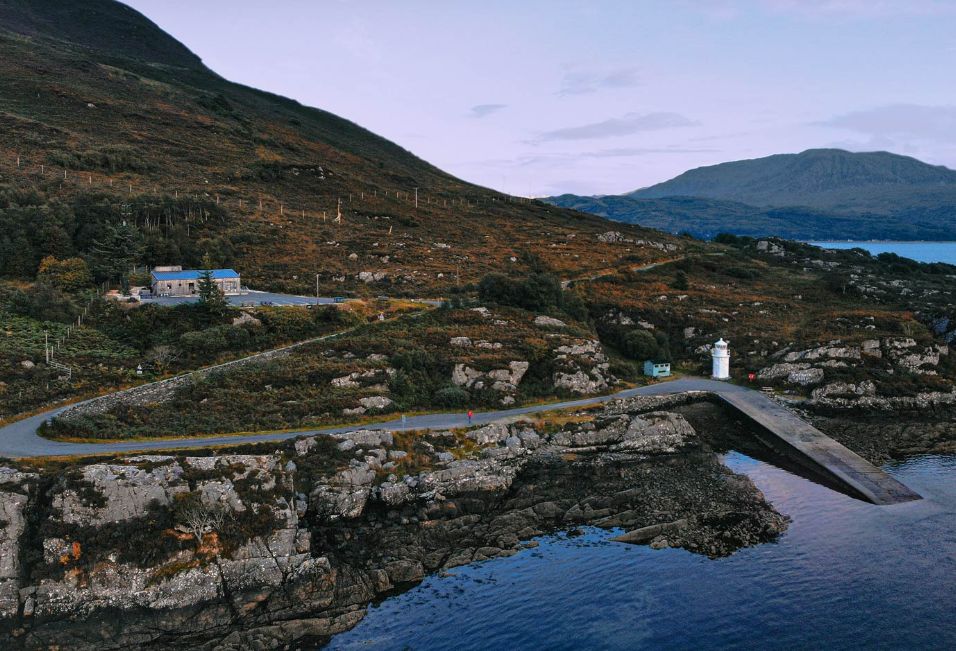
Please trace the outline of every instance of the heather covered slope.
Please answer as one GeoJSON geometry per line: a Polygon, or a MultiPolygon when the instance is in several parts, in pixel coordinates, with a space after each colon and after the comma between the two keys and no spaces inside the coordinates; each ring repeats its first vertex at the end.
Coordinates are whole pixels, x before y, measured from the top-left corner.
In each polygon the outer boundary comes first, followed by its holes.
{"type": "MultiPolygon", "coordinates": [[[[302,292],[314,292],[316,272],[324,292],[358,291],[435,294],[475,280],[491,270],[506,269],[523,249],[534,250],[559,271],[575,272],[588,265],[601,266],[641,249],[648,260],[660,255],[660,248],[599,242],[595,236],[609,229],[605,221],[506,196],[456,179],[388,141],[347,120],[296,102],[229,82],[210,71],[184,47],[134,11],[110,0],[82,2],[83,12],[65,3],[0,1],[0,242],[1,276],[31,279],[42,256],[95,258],[94,244],[112,238],[124,222],[134,230],[120,235],[131,243],[128,265],[176,263],[196,265],[207,250],[218,264],[236,266],[251,285],[302,292]],[[341,205],[342,223],[332,222],[341,205]]],[[[634,230],[633,238],[667,240],[662,235],[634,230]]],[[[93,268],[98,280],[117,280],[110,270],[93,268]]]]}
{"type": "Polygon", "coordinates": [[[61,0],[0,0],[0,24],[5,29],[25,36],[58,41],[94,51],[101,55],[120,56],[148,63],[196,69],[203,69],[202,60],[139,13],[123,4],[112,2],[65,2],[61,0]]]}

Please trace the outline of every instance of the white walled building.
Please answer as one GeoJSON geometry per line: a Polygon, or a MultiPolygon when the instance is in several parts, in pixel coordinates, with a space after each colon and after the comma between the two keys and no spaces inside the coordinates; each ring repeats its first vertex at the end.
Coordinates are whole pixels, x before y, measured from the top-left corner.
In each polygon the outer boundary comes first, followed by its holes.
{"type": "MultiPolygon", "coordinates": [[[[181,266],[165,266],[163,267],[155,267],[151,273],[151,288],[154,296],[166,296],[185,297],[198,295],[202,270],[183,270],[181,266]]],[[[213,281],[225,295],[239,295],[241,291],[241,283],[239,273],[231,269],[213,269],[210,274],[213,281]]]]}
{"type": "Polygon", "coordinates": [[[713,362],[712,369],[712,379],[725,380],[730,378],[729,367],[730,356],[728,348],[728,343],[722,339],[715,343],[712,352],[712,358],[713,362]]]}

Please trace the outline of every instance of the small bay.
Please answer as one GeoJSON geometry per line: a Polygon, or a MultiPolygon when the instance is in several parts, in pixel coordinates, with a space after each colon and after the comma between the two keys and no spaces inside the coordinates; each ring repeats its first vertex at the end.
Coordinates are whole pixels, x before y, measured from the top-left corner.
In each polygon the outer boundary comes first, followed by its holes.
{"type": "Polygon", "coordinates": [[[885,470],[923,494],[924,500],[893,506],[875,506],[852,499],[743,454],[731,452],[723,460],[732,470],[748,475],[779,510],[793,518],[790,528],[777,543],[743,549],[728,557],[713,560],[678,549],[659,550],[611,542],[616,532],[587,528],[577,537],[561,534],[539,538],[539,546],[507,558],[455,568],[443,576],[428,576],[421,585],[374,606],[358,627],[333,639],[327,650],[469,649],[691,649],[758,648],[762,649],[951,648],[956,644],[956,624],[952,616],[952,597],[956,590],[956,485],[952,480],[956,457],[950,455],[917,457],[885,465],[885,470]]]}

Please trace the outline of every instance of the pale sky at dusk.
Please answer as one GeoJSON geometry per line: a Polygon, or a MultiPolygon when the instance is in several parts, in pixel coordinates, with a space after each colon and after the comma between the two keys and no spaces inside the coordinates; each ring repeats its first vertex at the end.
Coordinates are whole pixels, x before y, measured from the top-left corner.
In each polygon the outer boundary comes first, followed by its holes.
{"type": "Polygon", "coordinates": [[[228,79],[288,96],[348,118],[394,141],[449,172],[470,181],[521,195],[618,193],[659,182],[692,167],[817,147],[838,147],[861,151],[885,149],[956,169],[956,0],[687,0],[582,2],[554,0],[410,1],[406,2],[327,0],[130,0],[126,1],[194,50],[208,66],[228,79]]]}

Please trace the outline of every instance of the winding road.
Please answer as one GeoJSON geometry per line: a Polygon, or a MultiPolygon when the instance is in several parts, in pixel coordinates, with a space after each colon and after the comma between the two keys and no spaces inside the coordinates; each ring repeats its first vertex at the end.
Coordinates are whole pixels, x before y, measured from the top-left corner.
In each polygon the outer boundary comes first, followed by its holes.
{"type": "MultiPolygon", "coordinates": [[[[339,433],[359,429],[443,429],[468,426],[467,416],[463,413],[443,413],[409,416],[404,424],[398,419],[369,424],[331,427],[296,431],[272,431],[241,435],[203,436],[172,439],[125,441],[108,441],[101,443],[79,443],[49,440],[38,435],[37,430],[40,425],[74,405],[56,408],[10,424],[0,428],[0,457],[13,458],[90,455],[163,450],[196,447],[204,447],[283,440],[310,435],[339,433]]],[[[753,392],[743,387],[705,379],[681,379],[674,381],[624,390],[610,395],[500,410],[474,413],[472,424],[484,424],[514,417],[557,409],[576,407],[640,395],[660,395],[692,391],[727,392],[753,392]]]]}
{"type": "MultiPolygon", "coordinates": [[[[806,467],[827,477],[841,487],[841,492],[875,504],[886,505],[921,499],[918,494],[815,428],[784,407],[758,392],[741,386],[700,378],[685,378],[667,382],[624,390],[610,395],[477,413],[470,423],[478,425],[556,409],[579,407],[627,397],[661,395],[696,391],[712,394],[750,420],[772,437],[771,447],[779,447],[806,467]]],[[[60,407],[0,428],[0,457],[19,458],[29,457],[93,455],[197,447],[221,446],[245,443],[276,441],[311,435],[338,433],[358,429],[445,429],[470,425],[466,414],[440,413],[412,416],[403,421],[397,419],[371,424],[321,428],[308,430],[260,432],[252,434],[122,442],[78,443],[49,440],[38,435],[37,427],[69,407],[60,407]]]]}

